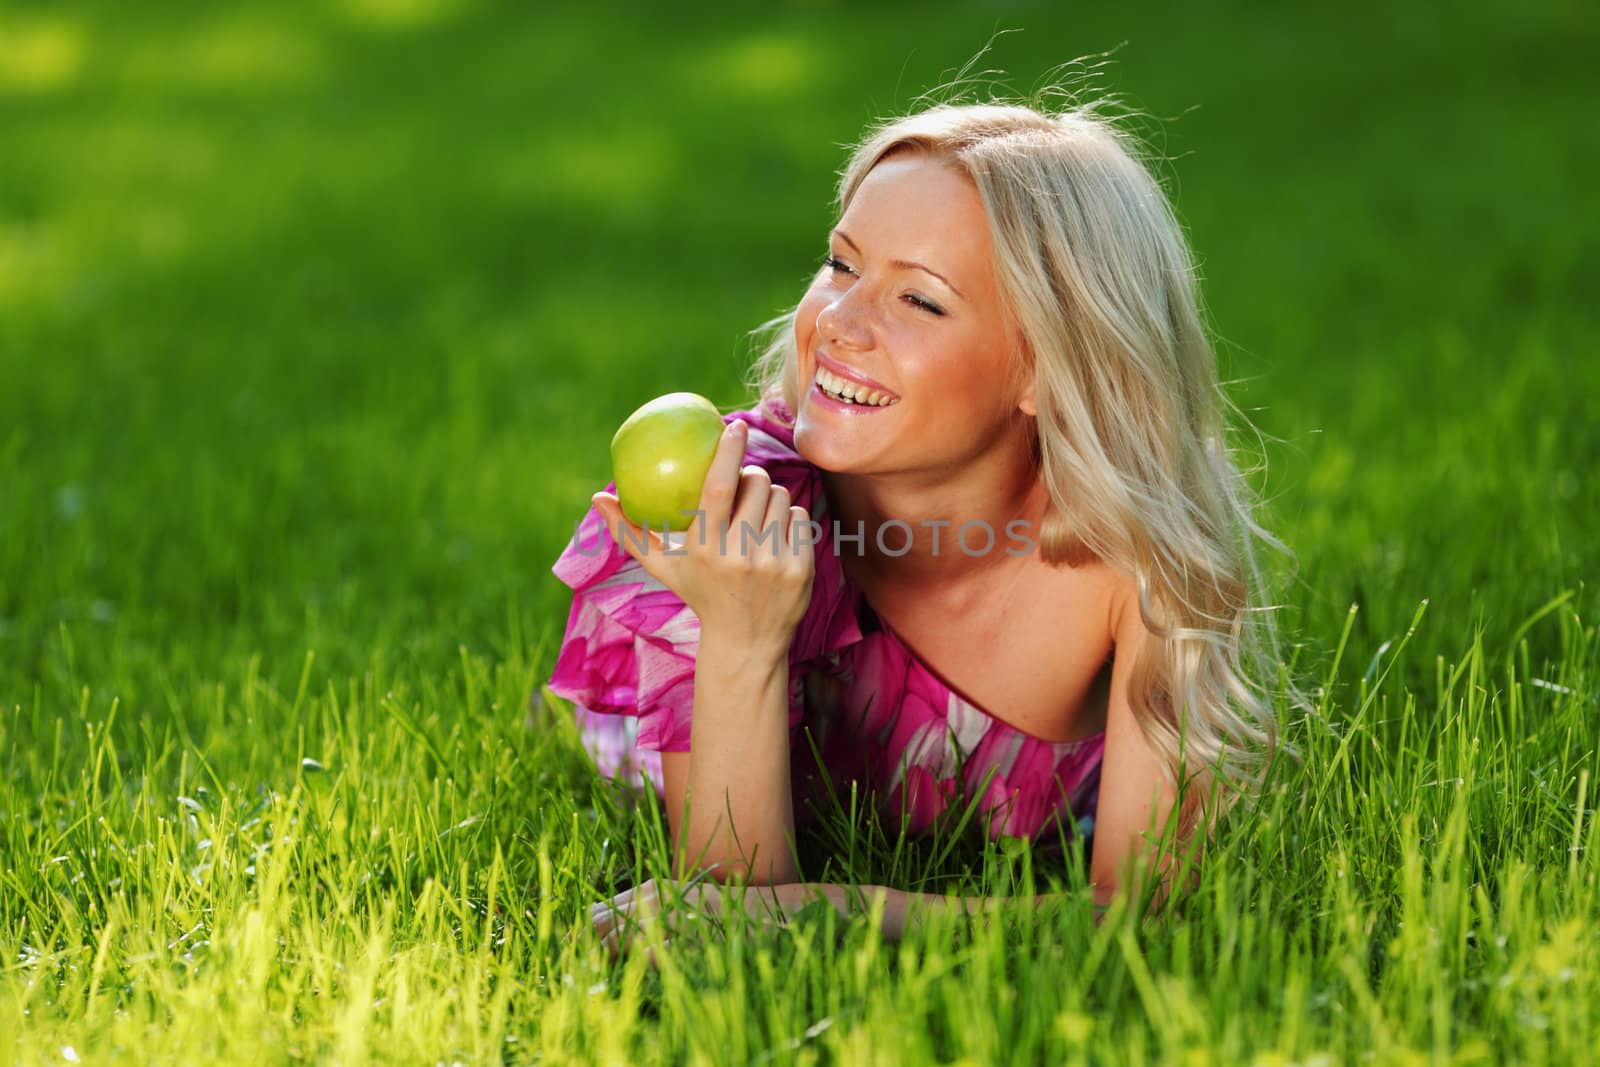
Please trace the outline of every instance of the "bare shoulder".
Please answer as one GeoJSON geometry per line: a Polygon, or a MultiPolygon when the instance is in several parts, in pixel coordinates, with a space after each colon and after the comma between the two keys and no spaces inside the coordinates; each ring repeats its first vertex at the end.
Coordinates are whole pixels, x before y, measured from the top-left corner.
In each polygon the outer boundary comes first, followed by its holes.
{"type": "Polygon", "coordinates": [[[1106,567],[1106,601],[1108,609],[1108,624],[1115,638],[1126,637],[1131,627],[1137,624],[1142,632],[1142,617],[1138,582],[1131,574],[1106,567]]]}
{"type": "Polygon", "coordinates": [[[1101,637],[1109,644],[1114,640],[1129,603],[1137,613],[1137,584],[1133,577],[1103,562],[1092,561],[1075,567],[1045,565],[1039,588],[1044,595],[1044,602],[1070,613],[1081,636],[1096,644],[1101,637]]]}
{"type": "Polygon", "coordinates": [[[1147,637],[1140,608],[1139,586],[1134,576],[1103,562],[1093,561],[1074,568],[1046,568],[1054,573],[1045,584],[1048,588],[1040,607],[1047,612],[1062,612],[1056,616],[1060,630],[1073,634],[1076,646],[1097,649],[1100,660],[1116,659],[1119,646],[1124,650],[1122,659],[1127,662],[1147,637]]]}

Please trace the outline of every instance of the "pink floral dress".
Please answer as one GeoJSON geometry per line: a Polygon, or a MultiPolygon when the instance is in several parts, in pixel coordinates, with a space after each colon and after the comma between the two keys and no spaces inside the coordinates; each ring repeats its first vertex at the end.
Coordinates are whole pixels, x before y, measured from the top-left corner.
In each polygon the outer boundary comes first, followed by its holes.
{"type": "MultiPolygon", "coordinates": [[[[903,816],[909,832],[923,832],[952,805],[975,804],[992,836],[1039,836],[1060,829],[1092,833],[1104,734],[1068,743],[1036,738],[992,716],[951,689],[884,626],[859,590],[847,581],[837,552],[820,473],[796,452],[786,411],[762,408],[724,415],[726,421],[741,417],[749,426],[745,463],[761,465],[821,525],[810,604],[798,626],[789,651],[789,717],[798,821],[807,817],[801,796],[817,796],[824,783],[846,797],[851,781],[876,798],[887,816],[903,816]]],[[[661,789],[660,752],[688,752],[699,622],[689,608],[613,541],[598,512],[591,508],[552,570],[575,594],[549,689],[572,702],[583,741],[602,774],[661,789]]]]}

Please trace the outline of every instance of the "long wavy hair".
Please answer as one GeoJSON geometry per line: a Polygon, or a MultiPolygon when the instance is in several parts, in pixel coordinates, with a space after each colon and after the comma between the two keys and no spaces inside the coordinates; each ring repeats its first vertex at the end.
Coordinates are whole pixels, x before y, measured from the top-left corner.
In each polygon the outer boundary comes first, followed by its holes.
{"type": "MultiPolygon", "coordinates": [[[[842,216],[869,170],[892,152],[923,151],[956,165],[975,183],[989,219],[1000,289],[1024,346],[1013,368],[1036,389],[1034,455],[1052,504],[1037,540],[1047,563],[1072,566],[1096,559],[1136,578],[1141,613],[1149,634],[1131,681],[1131,702],[1144,735],[1167,767],[1180,796],[1171,830],[1180,844],[1259,786],[1282,743],[1269,679],[1302,703],[1280,664],[1278,640],[1253,539],[1291,557],[1292,553],[1252,517],[1259,504],[1224,439],[1228,411],[1250,423],[1224,393],[1202,316],[1197,273],[1184,232],[1162,187],[1144,161],[1141,140],[1108,117],[1096,99],[1055,110],[1017,103],[942,103],[873,125],[854,149],[838,183],[838,209],[842,216]]],[[[766,406],[799,407],[793,308],[752,331],[760,339],[748,382],[766,406]]]]}

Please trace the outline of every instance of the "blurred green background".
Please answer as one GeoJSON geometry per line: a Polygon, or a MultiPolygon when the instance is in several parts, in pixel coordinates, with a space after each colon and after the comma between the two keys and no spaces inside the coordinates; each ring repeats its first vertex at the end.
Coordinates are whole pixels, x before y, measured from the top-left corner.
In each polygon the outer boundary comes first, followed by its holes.
{"type": "MultiPolygon", "coordinates": [[[[547,570],[608,470],[607,441],[619,420],[650,395],[687,388],[736,405],[752,327],[796,300],[824,247],[836,170],[869,119],[904,110],[975,57],[996,91],[1025,96],[1058,73],[1137,107],[1197,253],[1229,390],[1266,435],[1256,482],[1270,502],[1264,519],[1300,557],[1283,622],[1311,664],[1334,644],[1349,605],[1361,604],[1351,659],[1360,665],[1430,600],[1421,649],[1459,652],[1480,629],[1499,641],[1559,592],[1592,618],[1600,520],[1600,329],[1593,292],[1600,256],[1593,192],[1600,20],[1580,2],[1392,6],[951,4],[895,5],[498,6],[461,0],[350,0],[336,4],[17,4],[0,8],[0,706],[60,709],[121,697],[148,729],[174,710],[166,695],[258,661],[264,676],[292,686],[313,648],[317,682],[359,674],[376,660],[424,673],[474,655],[548,654],[569,598],[547,570]]],[[[15,725],[12,758],[34,741],[15,725]]]]}

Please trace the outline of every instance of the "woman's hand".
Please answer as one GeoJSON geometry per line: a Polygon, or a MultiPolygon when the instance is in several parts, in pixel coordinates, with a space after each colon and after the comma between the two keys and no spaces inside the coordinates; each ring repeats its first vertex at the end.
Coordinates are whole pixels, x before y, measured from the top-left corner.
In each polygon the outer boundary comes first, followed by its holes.
{"type": "Polygon", "coordinates": [[[820,902],[844,916],[879,914],[879,934],[891,943],[903,939],[912,925],[938,914],[967,918],[987,912],[1001,902],[984,898],[945,897],[907,892],[874,885],[853,886],[830,883],[793,883],[736,887],[705,878],[693,881],[665,882],[653,879],[590,907],[590,923],[613,958],[629,950],[641,938],[654,963],[654,949],[670,944],[672,938],[720,928],[722,920],[736,908],[768,930],[783,927],[789,919],[820,902]]]}
{"type": "Polygon", "coordinates": [[[821,899],[845,912],[845,887],[799,883],[734,887],[707,879],[664,883],[653,879],[590,907],[590,920],[605,949],[614,957],[624,952],[639,938],[653,950],[676,937],[718,927],[725,915],[742,904],[745,914],[770,930],[783,926],[788,918],[821,899]]]}
{"type": "Polygon", "coordinates": [[[745,646],[785,652],[809,601],[814,570],[814,556],[806,509],[791,503],[789,492],[758,466],[741,467],[749,429],[738,419],[726,428],[702,488],[699,509],[680,547],[678,534],[670,547],[657,530],[643,531],[625,517],[614,493],[600,492],[591,499],[616,541],[652,576],[680,597],[696,614],[703,634],[727,635],[745,646]]]}
{"type": "MultiPolygon", "coordinates": [[[[831,883],[793,883],[736,887],[704,878],[693,881],[666,882],[653,879],[590,907],[590,921],[603,946],[614,958],[642,943],[655,963],[654,949],[668,946],[674,937],[688,937],[707,930],[719,930],[722,919],[741,904],[746,915],[768,929],[782,928],[789,919],[821,900],[845,917],[879,912],[879,936],[893,943],[908,937],[913,928],[932,921],[985,922],[997,919],[1005,908],[1020,908],[1030,913],[1048,905],[1069,903],[1073,895],[1062,892],[1023,897],[950,896],[902,891],[880,886],[850,886],[831,883]]],[[[1091,907],[1096,928],[1110,915],[1120,915],[1129,903],[1119,895],[1113,904],[1103,905],[1097,898],[1091,907]]]]}

